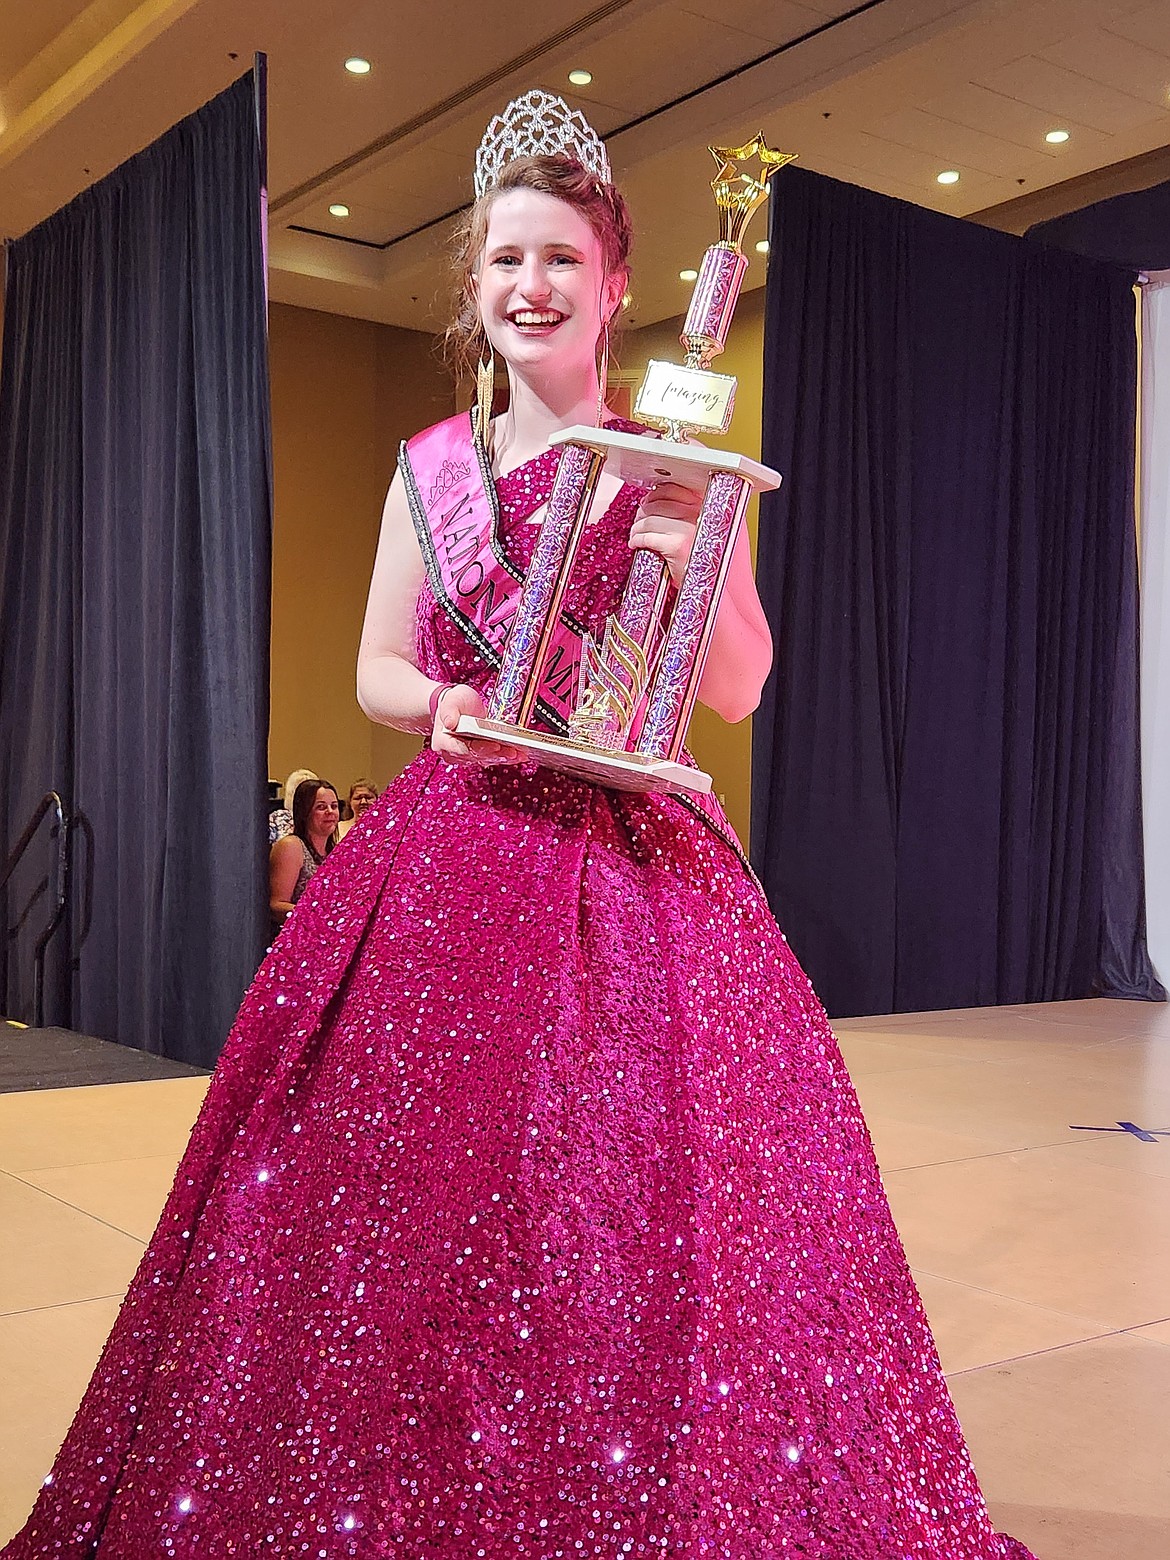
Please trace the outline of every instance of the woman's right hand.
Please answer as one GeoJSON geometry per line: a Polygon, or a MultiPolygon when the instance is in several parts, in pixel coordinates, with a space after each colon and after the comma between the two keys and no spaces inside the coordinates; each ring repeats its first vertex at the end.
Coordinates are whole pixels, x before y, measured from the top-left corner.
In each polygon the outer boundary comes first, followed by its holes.
{"type": "Polygon", "coordinates": [[[462,715],[487,718],[487,709],[479,692],[469,685],[459,684],[443,691],[437,703],[430,745],[433,750],[451,764],[489,764],[521,761],[522,753],[502,743],[485,739],[460,737],[455,734],[455,729],[462,715]]]}

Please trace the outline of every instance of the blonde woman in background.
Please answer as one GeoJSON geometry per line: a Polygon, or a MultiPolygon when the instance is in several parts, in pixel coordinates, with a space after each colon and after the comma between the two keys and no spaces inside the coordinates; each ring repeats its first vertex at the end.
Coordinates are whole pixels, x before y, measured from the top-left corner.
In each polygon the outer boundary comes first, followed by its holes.
{"type": "Polygon", "coordinates": [[[370,781],[365,779],[357,779],[351,786],[347,799],[347,805],[350,816],[342,819],[338,826],[337,837],[341,839],[359,822],[371,806],[378,800],[379,794],[377,787],[370,781]]]}

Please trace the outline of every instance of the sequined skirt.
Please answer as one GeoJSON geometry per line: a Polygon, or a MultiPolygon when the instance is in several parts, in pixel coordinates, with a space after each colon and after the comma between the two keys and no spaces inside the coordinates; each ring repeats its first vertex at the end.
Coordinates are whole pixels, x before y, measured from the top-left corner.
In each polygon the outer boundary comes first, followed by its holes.
{"type": "Polygon", "coordinates": [[[245,999],[165,1209],[49,1482],[3,1559],[282,1556],[475,1560],[798,1556],[832,1560],[1028,1560],[1024,1548],[993,1533],[895,1230],[851,1084],[817,1000],[743,866],[703,824],[667,799],[619,796],[541,772],[451,769],[422,754],[316,874],[245,999]]]}

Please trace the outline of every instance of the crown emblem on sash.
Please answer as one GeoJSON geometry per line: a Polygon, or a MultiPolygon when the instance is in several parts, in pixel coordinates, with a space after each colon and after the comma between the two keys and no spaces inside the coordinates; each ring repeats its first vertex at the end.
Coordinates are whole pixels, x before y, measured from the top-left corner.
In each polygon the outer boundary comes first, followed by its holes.
{"type": "Polygon", "coordinates": [[[439,467],[435,480],[429,490],[428,507],[433,507],[449,490],[468,476],[471,468],[469,464],[449,459],[445,459],[439,467]]]}

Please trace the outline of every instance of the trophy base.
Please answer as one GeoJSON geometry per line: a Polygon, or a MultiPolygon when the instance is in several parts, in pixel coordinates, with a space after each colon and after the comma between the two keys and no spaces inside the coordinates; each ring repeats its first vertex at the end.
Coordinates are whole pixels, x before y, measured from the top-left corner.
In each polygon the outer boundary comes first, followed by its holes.
{"type": "Polygon", "coordinates": [[[457,736],[499,741],[519,750],[542,766],[593,783],[624,791],[695,795],[709,794],[713,788],[711,776],[702,771],[669,760],[648,758],[632,753],[608,752],[552,734],[536,732],[507,723],[463,715],[454,730],[457,736]]]}
{"type": "Polygon", "coordinates": [[[728,472],[741,476],[757,491],[773,490],[781,485],[781,474],[744,455],[689,443],[680,443],[651,434],[639,435],[612,429],[575,425],[558,431],[550,437],[549,444],[579,443],[606,452],[605,469],[624,481],[646,486],[669,480],[690,488],[701,487],[714,472],[728,472]]]}

